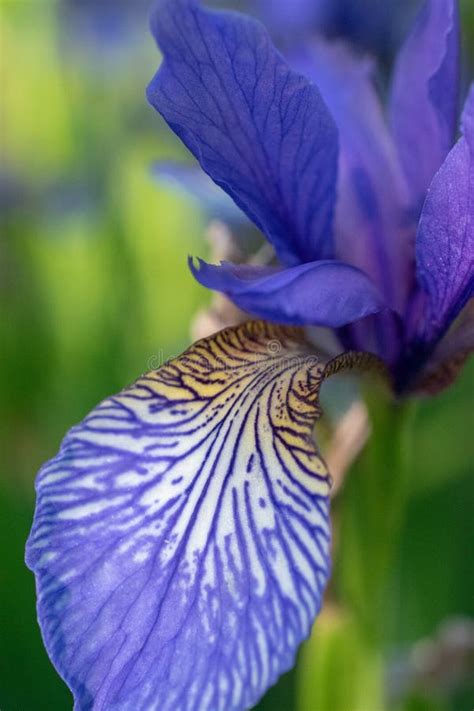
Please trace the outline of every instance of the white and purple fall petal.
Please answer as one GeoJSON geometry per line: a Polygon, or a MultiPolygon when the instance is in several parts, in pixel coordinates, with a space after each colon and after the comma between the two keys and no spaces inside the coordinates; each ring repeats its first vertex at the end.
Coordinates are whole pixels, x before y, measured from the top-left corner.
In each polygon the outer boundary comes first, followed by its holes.
{"type": "Polygon", "coordinates": [[[330,567],[328,513],[330,480],[311,433],[320,412],[318,394],[325,370],[304,341],[300,330],[251,321],[199,342],[178,358],[144,376],[120,394],[103,402],[66,435],[58,455],[44,466],[38,477],[36,515],[27,548],[27,561],[37,577],[39,619],[48,653],[73,692],[77,710],[113,711],[227,711],[250,708],[279,676],[293,665],[297,647],[308,634],[320,606],[330,567]]]}

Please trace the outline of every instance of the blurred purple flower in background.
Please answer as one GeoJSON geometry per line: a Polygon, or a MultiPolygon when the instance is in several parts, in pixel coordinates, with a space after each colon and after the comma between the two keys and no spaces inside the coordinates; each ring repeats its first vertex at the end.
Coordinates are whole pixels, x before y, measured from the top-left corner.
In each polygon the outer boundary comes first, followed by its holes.
{"type": "Polygon", "coordinates": [[[390,370],[396,395],[446,386],[472,346],[472,321],[465,307],[473,290],[474,90],[464,105],[457,142],[459,35],[457,7],[453,0],[427,0],[398,56],[388,99],[389,124],[374,85],[374,63],[345,46],[314,37],[291,50],[291,65],[275,48],[262,24],[242,14],[205,10],[197,0],[161,0],[153,16],[152,28],[165,60],[148,88],[148,98],[213,179],[264,235],[275,251],[271,265],[190,263],[199,282],[228,296],[238,307],[264,320],[228,329],[191,347],[187,352],[100,405],[65,437],[59,454],[40,471],[35,519],[26,556],[37,577],[39,618],[49,655],[74,693],[77,709],[248,709],[293,664],[297,647],[310,633],[330,571],[329,474],[313,438],[313,425],[321,413],[317,394],[324,379],[344,368],[375,363],[390,370]],[[324,326],[335,330],[341,355],[323,365],[300,327],[324,326]],[[449,330],[461,314],[459,329],[449,330]]]}
{"type": "Polygon", "coordinates": [[[59,7],[60,14],[64,19],[63,29],[74,43],[83,42],[90,50],[103,53],[116,50],[123,52],[126,47],[130,47],[137,39],[138,33],[142,28],[150,6],[149,0],[136,0],[132,3],[122,0],[62,0],[59,7]]]}

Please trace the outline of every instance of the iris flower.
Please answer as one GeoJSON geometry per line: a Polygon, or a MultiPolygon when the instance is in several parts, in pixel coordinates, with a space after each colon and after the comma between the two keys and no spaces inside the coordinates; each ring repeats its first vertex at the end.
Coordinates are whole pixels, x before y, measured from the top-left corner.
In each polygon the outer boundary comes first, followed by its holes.
{"type": "Polygon", "coordinates": [[[58,454],[42,468],[37,481],[37,506],[26,559],[37,578],[39,619],[46,647],[55,666],[73,692],[77,709],[162,711],[243,709],[251,707],[294,661],[296,650],[311,630],[330,571],[329,474],[313,436],[313,423],[320,417],[319,390],[324,379],[345,368],[374,365],[390,374],[395,398],[447,384],[472,346],[472,323],[465,308],[473,289],[474,92],[471,88],[458,128],[458,15],[454,0],[428,0],[400,52],[394,71],[386,122],[372,78],[373,66],[343,46],[313,41],[288,63],[274,47],[262,24],[237,13],[210,11],[195,0],[161,0],[151,25],[164,59],[148,90],[149,99],[207,172],[274,246],[275,263],[269,266],[190,264],[200,283],[220,291],[259,320],[232,327],[193,345],[183,354],[102,403],[66,435],[58,454]],[[327,362],[319,360],[306,330],[309,325],[333,328],[340,344],[339,355],[327,362]]]}

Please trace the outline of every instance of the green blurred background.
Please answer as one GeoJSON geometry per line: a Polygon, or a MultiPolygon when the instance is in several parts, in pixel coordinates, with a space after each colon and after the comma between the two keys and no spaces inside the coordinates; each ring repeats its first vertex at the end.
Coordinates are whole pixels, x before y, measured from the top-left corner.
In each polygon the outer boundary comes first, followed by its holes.
{"type": "MultiPolygon", "coordinates": [[[[71,697],[46,657],[35,618],[34,579],[23,563],[24,546],[31,522],[34,500],[33,481],[39,465],[55,453],[63,434],[104,397],[134,380],[156,357],[164,359],[183,350],[189,342],[189,321],[209,297],[191,278],[186,265],[186,254],[206,254],[203,236],[206,220],[196,205],[154,181],[149,170],[153,160],[182,157],[185,152],[146,103],[143,90],[160,61],[147,29],[147,3],[131,0],[117,12],[95,0],[0,0],[1,146],[0,198],[2,213],[0,251],[0,705],[2,711],[61,711],[71,708],[71,697]]],[[[460,642],[469,632],[468,618],[473,616],[473,427],[472,404],[474,368],[472,362],[449,392],[418,405],[413,426],[416,453],[409,480],[407,511],[396,537],[381,638],[387,705],[397,711],[467,711],[473,707],[474,696],[464,655],[442,640],[450,635],[460,642]],[[424,679],[417,671],[428,637],[446,656],[439,674],[424,679]]],[[[285,676],[261,704],[261,709],[319,711],[381,711],[380,690],[375,688],[381,659],[367,651],[349,611],[338,604],[338,574],[313,639],[304,648],[295,671],[285,676]]],[[[474,3],[468,0],[463,4],[467,47],[473,47],[474,3]]],[[[336,505],[336,535],[345,497],[357,495],[357,471],[336,505]]]]}

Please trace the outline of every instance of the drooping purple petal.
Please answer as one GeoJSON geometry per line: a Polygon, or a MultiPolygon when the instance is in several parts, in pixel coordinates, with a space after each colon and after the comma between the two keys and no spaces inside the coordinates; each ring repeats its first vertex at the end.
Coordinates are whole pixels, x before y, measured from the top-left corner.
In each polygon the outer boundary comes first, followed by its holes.
{"type": "Polygon", "coordinates": [[[335,222],[337,257],[365,271],[379,288],[392,308],[402,312],[414,277],[414,250],[409,228],[407,190],[394,144],[388,130],[380,101],[373,82],[374,65],[371,59],[356,54],[342,43],[332,43],[319,40],[309,44],[293,58],[298,67],[315,81],[336,122],[340,137],[338,196],[335,222]]]}
{"type": "Polygon", "coordinates": [[[291,264],[333,256],[331,235],[337,165],[337,131],[316,87],[290,69],[284,59],[274,48],[264,27],[256,21],[236,13],[212,12],[201,8],[196,0],[161,0],[153,17],[153,32],[164,55],[164,61],[148,88],[148,99],[197,158],[206,172],[230,195],[272,242],[281,260],[291,264]]]}
{"type": "Polygon", "coordinates": [[[309,633],[329,574],[328,473],[314,443],[312,428],[320,413],[318,391],[325,372],[297,330],[252,321],[199,342],[182,356],[140,378],[134,385],[104,402],[67,435],[57,456],[43,467],[37,482],[38,497],[34,523],[27,547],[27,561],[37,577],[39,617],[46,646],[55,665],[74,693],[77,709],[156,711],[232,711],[250,708],[281,673],[293,665],[297,646],[309,633]]]}
{"type": "Polygon", "coordinates": [[[420,209],[428,186],[450,150],[455,136],[459,96],[459,21],[457,0],[426,0],[409,36],[400,50],[394,74],[391,96],[391,115],[394,134],[398,146],[403,167],[410,187],[414,194],[414,208],[420,209]]]}
{"type": "Polygon", "coordinates": [[[336,261],[320,261],[288,268],[270,267],[256,267],[224,263],[220,266],[210,265],[200,260],[197,268],[190,259],[190,267],[196,279],[205,286],[225,293],[237,306],[253,315],[279,323],[298,325],[315,325],[336,328],[387,308],[385,302],[376,288],[365,274],[352,266],[336,261]]]}
{"type": "Polygon", "coordinates": [[[436,341],[446,330],[474,292],[474,84],[466,103],[462,121],[463,135],[451,151],[431,184],[421,216],[417,238],[417,275],[420,286],[425,295],[424,320],[418,327],[424,342],[436,341]]]}

